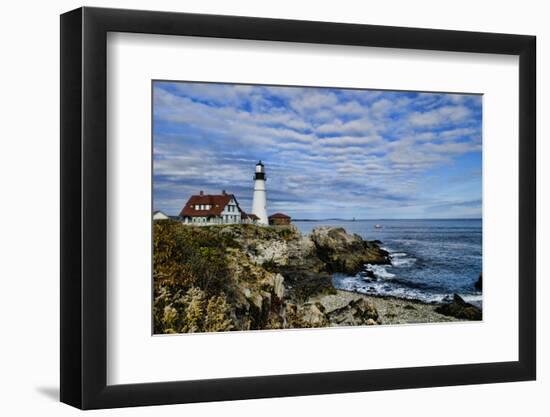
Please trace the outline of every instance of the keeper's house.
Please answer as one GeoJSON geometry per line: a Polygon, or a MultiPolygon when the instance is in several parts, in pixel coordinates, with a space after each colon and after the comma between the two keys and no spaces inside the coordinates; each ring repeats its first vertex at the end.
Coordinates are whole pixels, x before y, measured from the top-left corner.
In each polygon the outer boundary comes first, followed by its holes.
{"type": "Polygon", "coordinates": [[[285,214],[281,213],[276,213],[268,217],[269,221],[269,225],[277,225],[275,226],[290,225],[291,223],[291,217],[285,214]]]}
{"type": "Polygon", "coordinates": [[[252,223],[256,223],[255,216],[246,213],[241,209],[237,200],[233,194],[229,194],[224,191],[219,195],[205,195],[202,190],[198,195],[191,196],[185,205],[180,214],[181,221],[185,224],[204,225],[231,224],[252,223]]]}

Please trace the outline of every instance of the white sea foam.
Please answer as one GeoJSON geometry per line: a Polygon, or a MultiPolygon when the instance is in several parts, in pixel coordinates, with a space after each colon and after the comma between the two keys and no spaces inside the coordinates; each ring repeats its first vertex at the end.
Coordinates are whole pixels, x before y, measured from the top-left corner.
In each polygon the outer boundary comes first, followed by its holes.
{"type": "Polygon", "coordinates": [[[411,266],[416,262],[416,258],[392,258],[391,261],[393,266],[398,267],[407,267],[411,266]]]}
{"type": "Polygon", "coordinates": [[[443,299],[444,295],[426,293],[417,289],[393,285],[392,280],[382,280],[367,282],[358,280],[357,277],[347,277],[339,276],[336,280],[335,285],[336,287],[344,290],[353,291],[369,295],[391,296],[404,299],[414,299],[421,300],[425,302],[439,302],[443,299]]]}
{"type": "Polygon", "coordinates": [[[464,295],[460,294],[463,299],[463,300],[479,308],[482,308],[482,304],[483,298],[481,294],[472,294],[464,295]]]}
{"type": "Polygon", "coordinates": [[[468,302],[482,301],[482,297],[483,298],[481,294],[466,294],[468,295],[458,294],[467,302],[468,302]]]}
{"type": "Polygon", "coordinates": [[[375,265],[367,264],[366,267],[367,271],[371,271],[374,275],[376,278],[383,279],[390,279],[395,277],[395,274],[388,272],[386,268],[391,267],[391,265],[375,265]]]}
{"type": "MultiPolygon", "coordinates": [[[[338,274],[334,276],[334,283],[337,288],[369,295],[390,296],[405,299],[414,299],[426,302],[440,302],[452,300],[452,294],[446,294],[426,292],[420,289],[403,286],[393,280],[380,278],[376,280],[361,279],[357,276],[344,276],[338,274]]],[[[463,299],[467,302],[482,308],[482,296],[475,294],[460,294],[463,299]]],[[[369,265],[370,268],[375,267],[379,272],[382,270],[379,265],[369,265]]],[[[394,275],[386,271],[386,274],[394,275]]]]}
{"type": "Polygon", "coordinates": [[[398,252],[394,253],[391,253],[390,256],[391,261],[393,266],[398,267],[409,267],[413,265],[416,261],[417,259],[413,257],[407,257],[408,254],[404,252],[398,252]]]}

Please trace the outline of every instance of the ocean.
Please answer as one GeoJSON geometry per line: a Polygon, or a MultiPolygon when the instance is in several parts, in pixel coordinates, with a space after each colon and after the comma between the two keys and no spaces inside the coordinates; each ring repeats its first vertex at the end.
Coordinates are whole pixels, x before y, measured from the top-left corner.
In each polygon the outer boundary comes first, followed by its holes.
{"type": "Polygon", "coordinates": [[[368,294],[384,295],[415,299],[429,302],[441,300],[458,292],[466,301],[481,305],[481,293],[474,288],[474,284],[477,280],[482,269],[482,219],[459,219],[427,220],[368,220],[346,221],[339,220],[307,221],[297,221],[292,223],[303,233],[310,233],[313,228],[320,226],[335,226],[342,227],[349,233],[355,233],[367,240],[381,240],[381,246],[390,253],[392,265],[365,265],[365,270],[354,276],[334,274],[333,283],[336,288],[368,294]],[[374,278],[367,276],[367,271],[372,271],[374,278]]]}

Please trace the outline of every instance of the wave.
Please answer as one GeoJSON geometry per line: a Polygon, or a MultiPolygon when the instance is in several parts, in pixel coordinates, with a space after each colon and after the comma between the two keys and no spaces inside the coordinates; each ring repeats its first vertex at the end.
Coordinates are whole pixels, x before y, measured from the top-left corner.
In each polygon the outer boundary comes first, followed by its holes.
{"type": "Polygon", "coordinates": [[[418,300],[426,302],[441,302],[447,294],[435,294],[426,292],[418,288],[396,284],[392,281],[372,281],[368,282],[364,280],[359,280],[355,277],[335,276],[333,281],[336,288],[348,291],[352,291],[368,295],[383,296],[388,296],[405,299],[418,300]]]}
{"type": "MultiPolygon", "coordinates": [[[[336,288],[344,290],[356,292],[374,296],[389,296],[403,299],[418,300],[430,303],[438,303],[452,300],[452,291],[449,292],[442,288],[439,282],[431,284],[423,282],[416,282],[410,281],[394,273],[389,271],[393,268],[399,268],[400,262],[412,264],[416,259],[407,257],[408,254],[404,252],[397,252],[392,254],[392,265],[375,265],[367,264],[364,271],[355,276],[347,276],[335,274],[333,278],[333,282],[336,288]]],[[[482,295],[479,293],[458,293],[464,300],[481,308],[482,302],[482,295]]]]}
{"type": "Polygon", "coordinates": [[[364,267],[366,271],[371,272],[371,274],[368,274],[364,277],[363,278],[368,280],[372,276],[370,275],[374,275],[374,278],[381,279],[390,279],[395,277],[395,274],[388,272],[386,268],[391,267],[391,265],[374,265],[368,264],[364,267]]]}
{"type": "Polygon", "coordinates": [[[409,267],[416,263],[417,259],[413,257],[407,257],[408,254],[404,252],[398,252],[394,253],[390,253],[390,259],[393,266],[398,267],[409,267]]]}
{"type": "MultiPolygon", "coordinates": [[[[373,296],[388,296],[402,299],[417,300],[429,303],[438,303],[452,301],[452,294],[437,292],[429,292],[419,286],[414,285],[404,285],[403,281],[397,283],[396,280],[386,281],[370,281],[360,280],[356,277],[334,276],[333,281],[335,287],[342,290],[351,291],[373,296]]],[[[465,301],[482,309],[482,296],[474,294],[459,294],[465,301]]]]}

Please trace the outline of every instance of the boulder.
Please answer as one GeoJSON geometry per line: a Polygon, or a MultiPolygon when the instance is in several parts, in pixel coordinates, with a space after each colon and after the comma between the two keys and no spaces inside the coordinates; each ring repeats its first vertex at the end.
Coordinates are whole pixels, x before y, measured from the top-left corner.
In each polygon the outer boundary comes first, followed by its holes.
{"type": "Polygon", "coordinates": [[[315,272],[302,267],[286,267],[280,269],[280,272],[284,278],[284,282],[287,284],[286,293],[292,299],[298,301],[303,301],[313,296],[320,294],[329,294],[334,292],[335,290],[332,283],[332,276],[326,272],[315,272]]]}
{"type": "Polygon", "coordinates": [[[326,315],[322,309],[322,307],[314,303],[299,303],[287,302],[285,305],[285,317],[286,319],[285,328],[301,328],[324,327],[329,326],[330,324],[327,319],[326,315]]]}
{"type": "Polygon", "coordinates": [[[482,311],[475,306],[464,301],[458,294],[454,294],[452,302],[438,306],[435,311],[443,315],[455,317],[459,319],[472,320],[482,320],[482,311]]]}
{"type": "Polygon", "coordinates": [[[480,273],[479,277],[474,286],[477,290],[482,291],[482,273],[480,273]]]}
{"type": "Polygon", "coordinates": [[[371,304],[361,299],[350,302],[348,305],[338,310],[331,312],[328,316],[331,323],[342,326],[370,325],[377,324],[378,317],[378,313],[375,307],[371,304]]]}
{"type": "Polygon", "coordinates": [[[376,274],[375,276],[374,271],[370,270],[365,270],[364,273],[365,278],[374,279],[376,279],[376,274]]]}
{"type": "Polygon", "coordinates": [[[301,310],[301,318],[303,322],[307,324],[307,327],[320,327],[327,326],[328,324],[326,316],[318,306],[314,304],[306,304],[301,310]]]}
{"type": "Polygon", "coordinates": [[[380,248],[378,244],[366,241],[356,234],[348,234],[343,228],[331,227],[317,227],[310,233],[310,238],[315,245],[317,255],[325,264],[326,271],[330,273],[337,272],[350,275],[354,275],[363,269],[364,265],[368,263],[373,264],[390,264],[389,253],[380,248]]]}

